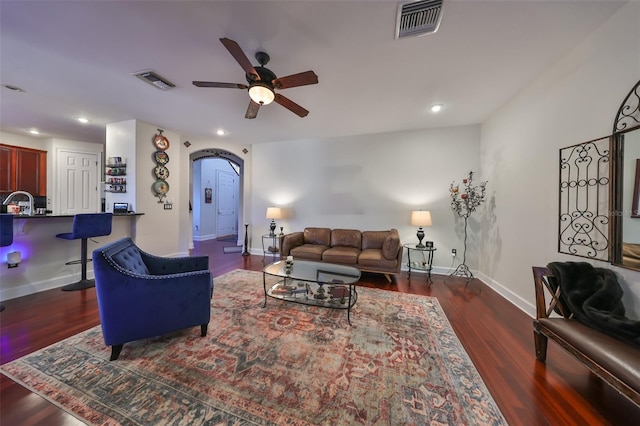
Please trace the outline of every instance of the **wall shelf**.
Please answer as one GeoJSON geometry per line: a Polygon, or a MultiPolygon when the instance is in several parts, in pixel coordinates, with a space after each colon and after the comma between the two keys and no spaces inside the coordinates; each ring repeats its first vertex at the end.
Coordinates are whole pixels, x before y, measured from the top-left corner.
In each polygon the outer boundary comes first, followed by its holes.
{"type": "Polygon", "coordinates": [[[107,163],[105,173],[107,177],[105,184],[105,192],[116,193],[126,193],[126,178],[123,176],[126,176],[126,164],[118,162],[119,163],[107,163]]]}

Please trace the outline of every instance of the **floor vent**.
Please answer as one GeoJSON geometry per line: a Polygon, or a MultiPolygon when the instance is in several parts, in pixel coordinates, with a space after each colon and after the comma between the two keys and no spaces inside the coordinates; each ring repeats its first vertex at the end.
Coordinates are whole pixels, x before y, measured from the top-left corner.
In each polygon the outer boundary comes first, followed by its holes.
{"type": "Polygon", "coordinates": [[[136,77],[148,83],[161,90],[167,90],[176,86],[172,83],[151,70],[145,70],[131,74],[136,77]]]}
{"type": "Polygon", "coordinates": [[[436,32],[440,24],[442,15],[443,4],[443,0],[426,0],[418,1],[412,0],[399,3],[397,16],[395,37],[396,39],[404,37],[416,36],[428,34],[436,32]]]}

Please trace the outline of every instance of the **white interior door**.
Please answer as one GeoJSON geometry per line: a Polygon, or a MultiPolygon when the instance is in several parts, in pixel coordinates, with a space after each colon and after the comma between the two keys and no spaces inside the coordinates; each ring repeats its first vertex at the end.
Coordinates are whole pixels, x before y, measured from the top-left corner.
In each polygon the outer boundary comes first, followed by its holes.
{"type": "Polygon", "coordinates": [[[59,214],[93,213],[98,211],[98,155],[94,153],[81,152],[66,150],[59,150],[58,155],[58,171],[57,178],[58,192],[57,203],[58,201],[59,214]]]}
{"type": "Polygon", "coordinates": [[[238,176],[224,171],[218,170],[217,177],[217,195],[216,199],[218,204],[217,223],[217,238],[237,234],[237,215],[236,180],[238,176]]]}

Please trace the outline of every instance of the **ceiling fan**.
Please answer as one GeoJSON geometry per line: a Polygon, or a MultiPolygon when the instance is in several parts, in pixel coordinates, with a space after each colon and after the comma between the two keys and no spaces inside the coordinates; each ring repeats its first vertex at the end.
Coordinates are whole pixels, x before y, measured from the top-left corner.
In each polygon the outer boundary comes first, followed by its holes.
{"type": "Polygon", "coordinates": [[[279,90],[318,83],[318,76],[312,71],[307,71],[279,78],[270,70],[264,67],[269,62],[270,58],[266,52],[257,52],[255,56],[260,66],[254,67],[236,41],[226,38],[219,39],[245,72],[248,84],[199,81],[193,81],[194,86],[199,87],[249,89],[250,102],[244,118],[251,119],[255,118],[261,105],[266,105],[274,101],[301,117],[307,116],[309,111],[279,93],[275,93],[275,89],[279,90]]]}

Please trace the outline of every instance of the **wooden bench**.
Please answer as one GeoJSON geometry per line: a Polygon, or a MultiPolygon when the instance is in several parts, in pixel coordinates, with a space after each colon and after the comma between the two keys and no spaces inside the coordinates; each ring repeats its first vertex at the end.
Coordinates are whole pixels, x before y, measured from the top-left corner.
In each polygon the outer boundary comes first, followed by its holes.
{"type": "Polygon", "coordinates": [[[640,347],[630,344],[582,324],[563,311],[563,305],[559,302],[560,288],[554,290],[550,284],[548,278],[553,276],[550,270],[545,267],[533,267],[536,301],[536,318],[533,322],[535,347],[537,360],[545,363],[547,351],[548,338],[554,341],[590,369],[593,373],[640,407],[640,347]],[[545,288],[550,296],[548,303],[546,297],[545,288]],[[553,316],[554,311],[559,314],[553,316]]]}

